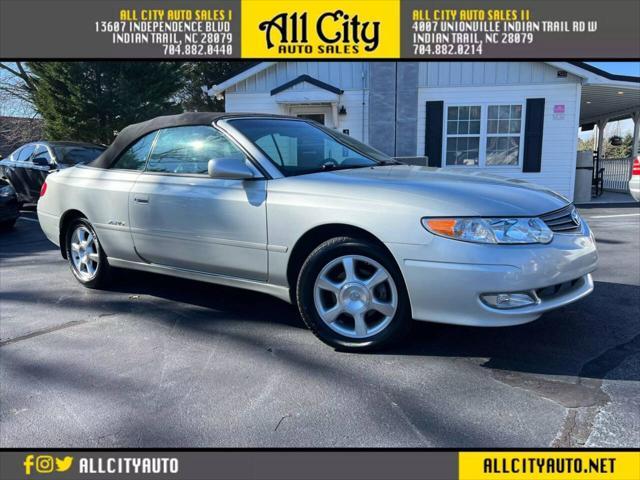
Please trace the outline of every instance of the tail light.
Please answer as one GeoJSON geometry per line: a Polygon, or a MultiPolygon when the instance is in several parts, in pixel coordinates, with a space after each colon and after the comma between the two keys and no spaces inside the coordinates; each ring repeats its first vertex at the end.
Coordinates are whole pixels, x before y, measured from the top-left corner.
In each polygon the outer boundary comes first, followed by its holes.
{"type": "Polygon", "coordinates": [[[640,175],[640,156],[636,156],[636,157],[634,160],[632,168],[632,175],[640,175]]]}
{"type": "Polygon", "coordinates": [[[38,196],[42,197],[44,196],[47,190],[47,185],[46,180],[42,185],[41,189],[40,190],[40,195],[38,196]]]}

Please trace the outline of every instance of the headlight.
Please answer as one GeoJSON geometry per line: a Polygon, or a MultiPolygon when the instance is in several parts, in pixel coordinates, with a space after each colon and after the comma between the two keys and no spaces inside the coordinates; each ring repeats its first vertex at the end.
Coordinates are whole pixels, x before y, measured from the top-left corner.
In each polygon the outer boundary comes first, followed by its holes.
{"type": "Polygon", "coordinates": [[[6,186],[0,187],[0,196],[11,196],[15,194],[15,191],[12,186],[8,185],[4,185],[6,186]]]}
{"type": "Polygon", "coordinates": [[[516,244],[549,243],[553,237],[553,233],[541,219],[537,218],[423,218],[422,225],[433,234],[467,242],[494,244],[516,244]]]}

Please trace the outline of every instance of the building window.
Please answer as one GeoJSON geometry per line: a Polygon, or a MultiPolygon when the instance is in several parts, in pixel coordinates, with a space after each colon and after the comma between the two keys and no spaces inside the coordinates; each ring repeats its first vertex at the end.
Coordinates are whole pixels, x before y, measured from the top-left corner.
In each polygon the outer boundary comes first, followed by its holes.
{"type": "Polygon", "coordinates": [[[492,105],[488,107],[487,122],[486,155],[486,166],[501,165],[507,165],[511,166],[519,164],[520,139],[522,127],[522,105],[492,105]]]}
{"type": "Polygon", "coordinates": [[[476,166],[479,164],[480,127],[481,121],[481,106],[450,106],[447,110],[447,134],[446,165],[451,166],[455,165],[476,166]]]}
{"type": "Polygon", "coordinates": [[[477,166],[481,167],[500,166],[519,166],[522,140],[523,104],[508,104],[506,105],[488,105],[448,106],[446,118],[446,148],[445,158],[447,166],[477,166]]]}

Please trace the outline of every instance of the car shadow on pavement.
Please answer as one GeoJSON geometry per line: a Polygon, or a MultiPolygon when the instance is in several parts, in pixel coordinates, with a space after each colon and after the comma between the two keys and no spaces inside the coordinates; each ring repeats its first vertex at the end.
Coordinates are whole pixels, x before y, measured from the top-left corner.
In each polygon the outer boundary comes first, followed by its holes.
{"type": "Polygon", "coordinates": [[[603,282],[595,282],[595,289],[592,295],[578,302],[545,314],[536,321],[520,326],[497,328],[485,328],[445,325],[417,322],[411,340],[385,353],[393,354],[476,358],[486,368],[544,375],[567,376],[577,376],[583,378],[603,378],[640,381],[640,370],[618,374],[614,370],[629,357],[640,354],[640,286],[603,282]]]}
{"type": "Polygon", "coordinates": [[[38,225],[35,225],[36,220],[33,215],[25,215],[23,211],[22,215],[18,220],[14,227],[6,230],[0,230],[0,257],[8,258],[13,257],[26,256],[58,249],[55,245],[44,238],[43,234],[38,225]]]}
{"type": "Polygon", "coordinates": [[[268,320],[298,328],[306,328],[295,307],[268,295],[236,288],[214,285],[204,282],[194,281],[157,274],[136,271],[116,270],[114,274],[114,278],[107,290],[135,295],[148,295],[172,301],[224,312],[234,316],[258,316],[254,314],[268,312],[268,320]]]}
{"type": "MultiPolygon", "coordinates": [[[[638,302],[640,287],[597,281],[594,293],[581,301],[543,315],[539,320],[521,326],[498,328],[484,328],[437,324],[426,322],[414,322],[411,335],[399,344],[374,355],[381,355],[439,357],[452,357],[478,360],[482,366],[489,369],[558,376],[577,376],[585,378],[616,378],[609,373],[630,356],[640,352],[640,315],[638,302]]],[[[111,290],[136,295],[147,295],[224,312],[237,319],[260,319],[302,329],[306,328],[294,306],[264,294],[141,272],[120,272],[111,290]]],[[[629,375],[627,371],[620,380],[640,380],[640,370],[629,375]]]]}
{"type": "MultiPolygon", "coordinates": [[[[19,348],[2,348],[2,365],[14,387],[21,378],[21,389],[3,391],[3,405],[20,406],[35,387],[43,391],[64,392],[66,401],[75,395],[100,420],[115,408],[120,419],[105,432],[90,438],[73,423],[64,427],[84,446],[212,446],[220,443],[214,420],[205,427],[188,419],[214,404],[218,410],[251,416],[252,430],[261,432],[259,439],[228,435],[225,446],[286,446],[337,446],[329,443],[311,443],[274,433],[277,423],[293,410],[277,410],[274,415],[252,415],[247,395],[268,393],[266,377],[296,390],[301,383],[319,386],[330,394],[348,392],[369,402],[360,414],[370,422],[387,425],[389,407],[415,434],[412,446],[487,446],[488,440],[501,447],[516,445],[524,433],[507,418],[482,424],[480,413],[470,421],[468,409],[440,408],[424,398],[425,390],[441,388],[453,395],[462,393],[478,406],[508,392],[504,385],[527,391],[568,408],[601,406],[610,401],[601,379],[638,380],[638,371],[616,368],[640,350],[638,343],[638,286],[598,282],[594,294],[583,300],[548,314],[536,322],[517,327],[485,329],[415,322],[413,334],[398,346],[383,352],[358,355],[336,352],[316,341],[305,328],[294,307],[264,294],[141,272],[120,271],[107,291],[87,291],[71,280],[55,293],[22,289],[5,292],[7,300],[23,303],[25,310],[37,303],[89,316],[86,326],[61,330],[67,334],[41,336],[19,348]],[[56,303],[62,290],[67,296],[64,301],[56,303]],[[498,437],[493,431],[496,425],[503,429],[498,437]],[[487,371],[490,375],[478,375],[478,369],[487,371]],[[158,425],[157,417],[169,419],[158,425]],[[462,379],[473,383],[457,385],[462,379]],[[232,397],[246,391],[245,397],[232,397]]],[[[505,397],[509,412],[531,405],[533,397],[526,393],[505,397]]],[[[27,438],[14,433],[2,441],[13,446],[27,438]]],[[[531,446],[548,446],[553,437],[542,442],[529,431],[531,446]]],[[[344,447],[355,440],[346,438],[344,447]]]]}

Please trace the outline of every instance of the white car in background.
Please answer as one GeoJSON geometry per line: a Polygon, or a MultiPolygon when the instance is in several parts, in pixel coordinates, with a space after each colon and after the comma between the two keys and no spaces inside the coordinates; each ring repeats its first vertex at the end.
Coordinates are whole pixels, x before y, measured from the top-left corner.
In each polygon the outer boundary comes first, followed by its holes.
{"type": "Polygon", "coordinates": [[[632,169],[632,174],[631,178],[629,182],[629,189],[632,196],[635,200],[640,202],[640,154],[634,158],[632,169]]]}

